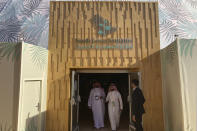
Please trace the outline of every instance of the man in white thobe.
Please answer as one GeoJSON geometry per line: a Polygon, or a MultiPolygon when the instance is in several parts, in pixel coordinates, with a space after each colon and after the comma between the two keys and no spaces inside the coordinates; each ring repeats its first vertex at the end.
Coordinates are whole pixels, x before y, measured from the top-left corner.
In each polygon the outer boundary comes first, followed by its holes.
{"type": "Polygon", "coordinates": [[[89,108],[92,109],[94,121],[94,127],[97,129],[103,128],[104,127],[104,123],[105,107],[105,93],[103,88],[102,88],[100,83],[99,82],[95,82],[93,85],[93,89],[91,90],[89,98],[88,103],[89,108]]]}
{"type": "Polygon", "coordinates": [[[110,122],[112,130],[112,131],[116,131],[119,126],[120,115],[122,110],[123,110],[123,105],[121,95],[117,89],[115,84],[113,83],[111,83],[109,88],[109,92],[107,96],[106,101],[109,102],[108,105],[108,110],[110,122]]]}

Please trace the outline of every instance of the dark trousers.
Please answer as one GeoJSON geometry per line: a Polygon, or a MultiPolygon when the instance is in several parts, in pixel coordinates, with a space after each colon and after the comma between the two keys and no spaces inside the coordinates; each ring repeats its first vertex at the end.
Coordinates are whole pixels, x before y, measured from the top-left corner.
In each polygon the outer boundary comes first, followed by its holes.
{"type": "Polygon", "coordinates": [[[139,115],[135,115],[136,122],[134,123],[135,125],[136,131],[143,131],[142,122],[142,114],[137,114],[139,115]]]}

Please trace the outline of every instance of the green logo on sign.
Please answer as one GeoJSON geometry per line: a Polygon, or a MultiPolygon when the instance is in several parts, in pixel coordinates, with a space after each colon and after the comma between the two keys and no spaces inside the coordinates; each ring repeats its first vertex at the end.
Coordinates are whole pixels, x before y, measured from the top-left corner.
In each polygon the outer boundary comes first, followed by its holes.
{"type": "Polygon", "coordinates": [[[90,21],[97,31],[97,34],[102,36],[106,36],[106,35],[114,33],[117,29],[114,27],[112,27],[110,22],[106,19],[105,19],[102,17],[98,15],[94,15],[90,20],[90,21]]]}

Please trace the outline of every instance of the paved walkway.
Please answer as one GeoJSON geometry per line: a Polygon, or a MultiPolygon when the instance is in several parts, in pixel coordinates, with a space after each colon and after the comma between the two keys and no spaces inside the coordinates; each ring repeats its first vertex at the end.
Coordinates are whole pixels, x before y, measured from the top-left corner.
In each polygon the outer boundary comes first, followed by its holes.
{"type": "MultiPolygon", "coordinates": [[[[86,120],[81,120],[80,122],[80,126],[79,124],[80,128],[80,131],[111,131],[111,129],[110,124],[108,119],[106,119],[105,124],[105,128],[99,129],[99,130],[94,128],[93,126],[93,122],[91,118],[90,117],[87,116],[87,118],[86,116],[86,120]],[[89,118],[91,119],[87,119],[88,118],[89,118]]],[[[123,117],[121,117],[120,124],[120,128],[116,131],[129,131],[129,124],[128,120],[123,117]]]]}
{"type": "MultiPolygon", "coordinates": [[[[105,128],[101,129],[98,129],[100,130],[94,128],[93,125],[93,120],[92,111],[87,108],[86,104],[79,109],[81,109],[79,113],[79,130],[82,131],[111,131],[111,128],[108,117],[107,107],[106,105],[105,120],[105,128]]],[[[120,125],[119,129],[116,130],[118,131],[129,131],[129,122],[128,111],[124,111],[127,109],[125,109],[121,116],[120,121],[120,125]]]]}
{"type": "MultiPolygon", "coordinates": [[[[80,128],[80,131],[111,131],[111,128],[110,127],[106,127],[101,129],[95,129],[92,127],[84,127],[80,128]]],[[[125,129],[121,128],[116,131],[129,131],[129,129],[125,129]]]]}

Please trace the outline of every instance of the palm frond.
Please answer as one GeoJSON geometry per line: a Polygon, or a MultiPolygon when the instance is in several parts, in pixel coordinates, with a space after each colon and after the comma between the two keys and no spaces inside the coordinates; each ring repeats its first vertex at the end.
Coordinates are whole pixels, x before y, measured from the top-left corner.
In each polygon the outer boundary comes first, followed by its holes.
{"type": "Polygon", "coordinates": [[[48,49],[48,43],[47,45],[48,41],[48,35],[49,31],[48,33],[49,27],[48,23],[46,29],[42,32],[40,40],[38,43],[38,46],[48,49]]]}
{"type": "Polygon", "coordinates": [[[34,46],[30,47],[30,52],[31,50],[30,55],[31,53],[31,58],[35,66],[33,67],[37,67],[41,70],[43,70],[47,64],[48,60],[47,62],[48,57],[48,53],[47,50],[41,47],[37,46],[34,46]]]}
{"type": "Polygon", "coordinates": [[[176,27],[178,28],[177,33],[179,36],[179,37],[184,38],[188,38],[192,39],[197,38],[197,22],[190,22],[186,21],[181,23],[176,27]]]}
{"type": "Polygon", "coordinates": [[[6,5],[8,4],[10,0],[1,0],[0,3],[0,14],[7,6],[6,5]]]}
{"type": "Polygon", "coordinates": [[[180,42],[180,46],[181,56],[183,56],[187,57],[189,54],[191,58],[193,53],[193,48],[195,45],[197,41],[197,40],[193,40],[181,39],[180,42]]]}
{"type": "Polygon", "coordinates": [[[37,12],[37,9],[42,0],[24,0],[23,3],[23,10],[22,11],[24,15],[28,16],[32,15],[32,14],[37,12]]]}
{"type": "Polygon", "coordinates": [[[195,0],[184,0],[184,2],[189,4],[191,7],[196,8],[197,8],[197,1],[195,0]]]}
{"type": "Polygon", "coordinates": [[[2,56],[0,56],[0,63],[1,65],[2,57],[2,56]]]}
{"type": "Polygon", "coordinates": [[[160,0],[159,3],[160,10],[166,13],[167,15],[168,13],[168,18],[169,16],[171,20],[179,22],[182,21],[182,22],[185,21],[192,21],[193,18],[191,12],[186,8],[184,3],[180,1],[172,0],[168,1],[170,0],[160,0]]]}
{"type": "Polygon", "coordinates": [[[161,42],[166,42],[161,44],[163,45],[167,45],[174,41],[175,40],[175,36],[177,29],[174,23],[171,21],[170,21],[165,20],[161,22],[160,25],[161,42]]]}
{"type": "Polygon", "coordinates": [[[0,57],[5,57],[9,60],[16,61],[18,61],[20,57],[21,47],[22,46],[18,43],[0,43],[0,57]]]}
{"type": "Polygon", "coordinates": [[[0,42],[18,42],[20,38],[20,34],[22,22],[17,18],[15,13],[15,9],[14,7],[9,9],[10,12],[8,12],[0,17],[0,42]]]}
{"type": "Polygon", "coordinates": [[[167,63],[172,63],[177,56],[178,56],[177,47],[176,41],[173,42],[173,43],[168,46],[165,50],[166,58],[167,63]]]}
{"type": "Polygon", "coordinates": [[[0,131],[14,131],[13,127],[8,125],[7,123],[0,123],[0,131]]]}
{"type": "MultiPolygon", "coordinates": [[[[163,21],[167,19],[170,19],[170,17],[167,12],[168,11],[161,9],[163,8],[158,8],[159,12],[159,21],[163,21]]],[[[161,5],[160,4],[160,6],[161,6],[161,5]]]]}
{"type": "MultiPolygon", "coordinates": [[[[36,9],[35,12],[36,10],[36,14],[42,14],[43,16],[48,15],[49,15],[49,9],[50,7],[49,6],[50,0],[42,0],[39,5],[36,9]]],[[[34,12],[34,14],[35,14],[35,13],[34,12]]]]}
{"type": "Polygon", "coordinates": [[[48,18],[49,18],[48,15],[44,16],[40,15],[33,15],[32,17],[27,19],[23,24],[21,33],[23,37],[25,42],[35,44],[33,45],[38,45],[39,42],[41,38],[43,32],[47,30],[45,29],[48,29],[48,23],[49,25],[48,18]]]}
{"type": "Polygon", "coordinates": [[[14,15],[15,17],[15,10],[14,6],[10,5],[6,8],[8,9],[5,9],[5,6],[0,15],[1,17],[0,16],[0,21],[8,19],[13,17],[14,15]]]}

